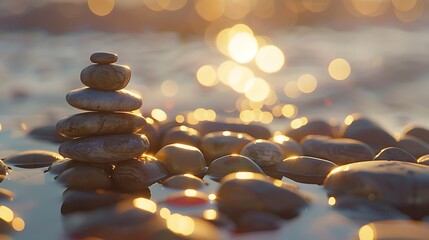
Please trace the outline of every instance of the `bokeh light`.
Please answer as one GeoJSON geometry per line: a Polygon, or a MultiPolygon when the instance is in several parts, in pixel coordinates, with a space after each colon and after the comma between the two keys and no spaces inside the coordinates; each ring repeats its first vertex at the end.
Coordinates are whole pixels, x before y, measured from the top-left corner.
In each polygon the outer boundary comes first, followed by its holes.
{"type": "Polygon", "coordinates": [[[285,61],[285,57],[282,51],[277,47],[273,45],[268,45],[260,48],[256,56],[255,60],[258,67],[263,71],[267,73],[271,73],[278,72],[284,65],[285,61]]]}
{"type": "Polygon", "coordinates": [[[199,83],[204,86],[206,87],[210,87],[215,86],[218,82],[217,76],[216,73],[216,69],[211,65],[204,65],[198,69],[196,76],[199,83]]]}
{"type": "Polygon", "coordinates": [[[258,50],[258,44],[255,38],[252,34],[245,32],[238,32],[233,35],[229,41],[228,50],[230,57],[239,63],[246,63],[251,61],[255,56],[258,50]]]}
{"type": "Polygon", "coordinates": [[[295,105],[291,104],[286,104],[281,108],[281,112],[284,117],[289,118],[295,118],[298,113],[298,109],[295,105]]]}
{"type": "Polygon", "coordinates": [[[309,93],[313,92],[316,89],[317,85],[317,81],[315,77],[311,74],[304,74],[300,76],[297,82],[297,85],[298,89],[304,93],[309,93]]]}
{"type": "Polygon", "coordinates": [[[301,94],[301,92],[298,87],[297,81],[288,81],[285,86],[284,89],[284,91],[285,95],[292,99],[295,98],[299,97],[301,94]]]}
{"type": "Polygon", "coordinates": [[[232,89],[239,93],[242,93],[246,91],[246,87],[248,82],[253,78],[254,78],[254,73],[249,68],[242,66],[236,66],[229,72],[228,81],[229,84],[232,89]]]}
{"type": "Polygon", "coordinates": [[[163,95],[167,97],[172,97],[176,96],[176,95],[178,91],[178,86],[176,82],[171,80],[166,80],[161,84],[160,88],[163,95]]]}
{"type": "Polygon", "coordinates": [[[374,240],[375,238],[375,233],[372,227],[368,225],[365,225],[361,227],[358,232],[359,238],[359,240],[374,240]]]}
{"type": "Polygon", "coordinates": [[[267,98],[270,92],[270,87],[267,82],[263,79],[261,78],[252,78],[246,83],[245,90],[245,95],[249,100],[257,102],[258,101],[262,101],[267,98]]]}
{"type": "Polygon", "coordinates": [[[341,58],[337,58],[337,59],[332,60],[328,68],[329,74],[333,79],[338,80],[344,80],[348,78],[351,73],[351,67],[349,63],[345,59],[341,58]]]}
{"type": "Polygon", "coordinates": [[[163,121],[167,120],[167,116],[166,112],[160,109],[156,108],[151,111],[151,117],[158,121],[162,122],[163,121]]]}
{"type": "Polygon", "coordinates": [[[98,16],[105,16],[111,13],[115,5],[115,0],[88,0],[88,6],[92,13],[93,13],[98,16]]]}
{"type": "Polygon", "coordinates": [[[194,6],[197,13],[200,17],[208,21],[213,21],[220,18],[223,14],[225,11],[225,3],[224,1],[214,0],[196,0],[195,4],[194,6]]]}

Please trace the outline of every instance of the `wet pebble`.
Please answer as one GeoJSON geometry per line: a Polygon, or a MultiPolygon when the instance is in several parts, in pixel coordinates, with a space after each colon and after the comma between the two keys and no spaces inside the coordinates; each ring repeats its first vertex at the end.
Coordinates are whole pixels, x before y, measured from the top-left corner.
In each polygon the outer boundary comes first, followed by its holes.
{"type": "Polygon", "coordinates": [[[418,158],[417,162],[420,164],[427,165],[429,166],[429,154],[425,155],[424,155],[419,158],[418,158]]]}
{"type": "Polygon", "coordinates": [[[206,169],[206,165],[204,157],[202,153],[198,148],[189,145],[174,143],[176,144],[170,144],[163,147],[155,154],[155,157],[166,166],[167,170],[172,174],[181,174],[188,173],[196,175],[200,173],[206,169]]]}
{"type": "Polygon", "coordinates": [[[418,158],[424,155],[429,154],[429,144],[427,144],[423,141],[418,138],[410,136],[403,136],[405,137],[400,138],[398,142],[398,147],[403,149],[408,152],[416,158],[418,158]]]}
{"type": "Polygon", "coordinates": [[[63,159],[63,156],[55,152],[43,150],[27,150],[29,151],[24,151],[13,154],[8,157],[4,161],[4,163],[12,165],[17,167],[24,168],[35,168],[46,167],[50,165],[54,162],[63,159]]]}
{"type": "Polygon", "coordinates": [[[233,154],[220,157],[211,162],[207,171],[207,176],[208,174],[212,180],[219,181],[225,176],[231,173],[238,172],[253,172],[257,173],[264,174],[263,170],[253,161],[249,158],[241,155],[236,154],[233,154]]]}
{"type": "Polygon", "coordinates": [[[123,191],[136,191],[140,190],[145,189],[153,184],[166,178],[169,176],[167,171],[163,164],[154,157],[149,155],[142,155],[139,159],[124,161],[116,164],[112,174],[113,184],[115,189],[119,189],[123,191]]]}
{"type": "Polygon", "coordinates": [[[405,129],[404,134],[406,136],[410,136],[415,137],[423,141],[427,144],[429,144],[429,129],[424,128],[422,127],[414,126],[410,126],[405,129]]]}
{"type": "Polygon", "coordinates": [[[118,113],[96,112],[87,112],[85,113],[77,114],[61,120],[56,124],[56,128],[59,134],[71,138],[100,135],[111,134],[116,134],[135,133],[145,127],[147,121],[141,116],[130,113],[118,113]]]}
{"type": "Polygon", "coordinates": [[[67,158],[68,159],[63,159],[56,161],[49,166],[48,170],[51,174],[58,175],[70,168],[78,166],[91,166],[99,168],[104,170],[108,173],[110,174],[111,173],[114,166],[112,164],[108,163],[87,163],[69,159],[67,158]]]}
{"type": "Polygon", "coordinates": [[[204,181],[201,179],[197,177],[190,174],[179,174],[181,175],[176,175],[172,176],[165,180],[162,183],[164,187],[178,189],[198,189],[202,188],[206,185],[204,181]]]}
{"type": "Polygon", "coordinates": [[[153,155],[159,150],[161,142],[161,137],[158,125],[151,119],[149,119],[153,121],[147,121],[147,125],[144,128],[137,132],[139,134],[145,135],[148,139],[150,143],[150,146],[147,152],[148,154],[152,154],[153,155]]]}
{"type": "Polygon", "coordinates": [[[90,61],[94,63],[101,64],[108,64],[115,63],[118,59],[118,58],[117,54],[108,52],[95,52],[97,53],[93,53],[90,57],[90,61]]]}
{"type": "Polygon", "coordinates": [[[240,155],[246,156],[252,160],[261,167],[271,166],[275,165],[283,160],[283,151],[274,143],[267,140],[258,139],[247,144],[241,149],[240,155]]]}
{"type": "Polygon", "coordinates": [[[251,136],[256,139],[268,139],[271,137],[271,133],[266,126],[251,123],[249,124],[244,124],[240,122],[228,121],[218,121],[214,122],[208,121],[202,121],[195,127],[200,133],[203,136],[209,133],[216,132],[227,131],[241,133],[245,133],[251,136]]]}
{"type": "Polygon", "coordinates": [[[82,70],[80,76],[81,81],[84,85],[94,89],[105,91],[114,91],[119,90],[125,88],[128,84],[130,80],[131,76],[131,71],[129,67],[124,65],[112,64],[95,64],[87,67],[82,70]]]}
{"type": "Polygon", "coordinates": [[[313,120],[309,120],[308,123],[296,129],[291,127],[287,128],[283,133],[287,136],[299,142],[305,137],[309,135],[318,135],[331,137],[335,137],[335,131],[334,127],[330,125],[330,124],[323,120],[320,120],[317,119],[313,120]]]}
{"type": "Polygon", "coordinates": [[[133,92],[127,90],[109,91],[103,91],[87,88],[81,88],[72,91],[67,94],[66,99],[69,104],[74,107],[82,110],[95,111],[133,111],[139,109],[142,105],[142,98],[137,94],[133,92]]]}
{"type": "Polygon", "coordinates": [[[209,165],[213,160],[226,155],[233,154],[238,154],[244,146],[250,142],[256,140],[249,135],[245,133],[241,133],[226,131],[220,132],[213,132],[205,135],[202,139],[201,143],[200,148],[204,155],[206,159],[206,163],[209,165]]]}
{"type": "Polygon", "coordinates": [[[294,156],[298,156],[303,155],[303,153],[302,148],[298,142],[291,138],[284,135],[277,135],[269,139],[271,141],[275,143],[283,150],[284,154],[283,158],[286,158],[294,156]]]}
{"type": "Polygon", "coordinates": [[[234,232],[241,233],[261,231],[271,231],[276,230],[282,227],[283,220],[277,216],[273,214],[265,212],[248,212],[239,217],[237,221],[237,227],[234,232]]]}
{"type": "Polygon", "coordinates": [[[304,138],[302,144],[304,155],[325,159],[333,162],[338,165],[341,165],[356,162],[372,160],[374,158],[374,154],[372,150],[369,146],[362,142],[355,140],[351,139],[339,138],[334,139],[326,137],[314,136],[309,136],[304,138]]]}
{"type": "Polygon", "coordinates": [[[416,163],[417,162],[416,158],[406,151],[400,148],[394,147],[389,147],[380,151],[374,158],[374,160],[394,160],[399,161],[412,162],[416,163]]]}
{"type": "Polygon", "coordinates": [[[333,169],[338,166],[334,163],[327,160],[306,156],[297,156],[285,159],[280,163],[276,165],[277,169],[286,177],[298,182],[304,183],[317,184],[322,184],[326,177],[333,169]]]}
{"type": "Polygon", "coordinates": [[[108,173],[104,170],[96,167],[88,166],[77,166],[66,170],[59,175],[56,179],[56,181],[64,185],[69,188],[85,190],[106,189],[110,188],[112,184],[111,183],[111,179],[108,173]]]}
{"type": "Polygon", "coordinates": [[[105,135],[69,140],[61,144],[59,148],[60,154],[66,157],[84,162],[104,163],[113,162],[117,162],[134,158],[137,158],[147,151],[149,147],[149,142],[145,135],[127,134],[119,134],[115,135],[105,135]]]}
{"type": "Polygon", "coordinates": [[[201,139],[200,135],[197,130],[194,129],[183,125],[171,128],[166,132],[164,133],[162,141],[161,146],[163,146],[174,143],[179,143],[189,145],[196,147],[198,147],[200,143],[201,139]]]}

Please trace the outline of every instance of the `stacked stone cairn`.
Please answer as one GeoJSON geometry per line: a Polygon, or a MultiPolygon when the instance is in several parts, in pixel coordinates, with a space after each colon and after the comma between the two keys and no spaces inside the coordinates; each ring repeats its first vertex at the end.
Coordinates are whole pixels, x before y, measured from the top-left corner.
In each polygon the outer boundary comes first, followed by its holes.
{"type": "Polygon", "coordinates": [[[80,77],[82,82],[86,87],[73,90],[66,95],[67,103],[76,108],[87,111],[66,118],[59,121],[56,126],[58,133],[70,139],[60,145],[59,153],[68,159],[66,170],[59,175],[57,180],[70,188],[89,190],[96,189],[108,189],[112,188],[111,171],[115,164],[129,160],[140,159],[149,147],[149,141],[146,136],[136,133],[146,126],[146,120],[137,112],[142,105],[142,99],[138,94],[124,89],[130,81],[131,71],[128,66],[115,64],[118,58],[116,54],[101,52],[91,54],[90,61],[94,63],[82,70],[80,77]]]}

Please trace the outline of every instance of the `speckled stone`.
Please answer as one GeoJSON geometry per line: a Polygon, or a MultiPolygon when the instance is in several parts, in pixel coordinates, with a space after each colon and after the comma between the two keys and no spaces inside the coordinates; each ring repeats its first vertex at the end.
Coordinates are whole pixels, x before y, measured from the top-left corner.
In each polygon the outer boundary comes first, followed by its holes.
{"type": "Polygon", "coordinates": [[[57,123],[56,128],[61,135],[71,138],[93,136],[97,135],[114,134],[136,133],[137,132],[146,126],[146,121],[144,117],[130,113],[126,113],[92,112],[87,112],[85,113],[77,114],[61,120],[57,123]]]}
{"type": "Polygon", "coordinates": [[[413,126],[409,126],[405,129],[404,134],[406,136],[410,136],[415,137],[423,141],[427,144],[429,144],[429,129],[423,128],[424,127],[413,126]]]}
{"type": "Polygon", "coordinates": [[[291,218],[297,216],[308,204],[307,200],[297,191],[283,186],[281,180],[273,180],[273,179],[261,174],[245,172],[239,172],[227,175],[223,178],[217,195],[219,212],[220,211],[224,213],[233,219],[236,219],[246,213],[256,211],[268,212],[284,218],[291,218]]]}
{"type": "Polygon", "coordinates": [[[417,162],[420,164],[427,165],[429,166],[429,154],[425,155],[424,155],[419,158],[418,158],[417,162]]]}
{"type": "Polygon", "coordinates": [[[280,163],[276,165],[277,169],[286,177],[298,182],[304,183],[317,184],[322,184],[326,177],[333,169],[338,166],[334,163],[327,160],[306,156],[297,156],[285,159],[280,163]]]}
{"type": "Polygon", "coordinates": [[[210,164],[213,160],[226,155],[233,154],[238,154],[245,145],[255,140],[254,138],[247,134],[243,133],[239,133],[227,131],[223,131],[221,132],[215,132],[207,134],[203,137],[200,146],[200,148],[204,155],[206,159],[206,163],[210,164]]]}
{"type": "Polygon", "coordinates": [[[197,130],[194,129],[183,125],[171,128],[166,132],[164,133],[162,141],[161,146],[163,146],[174,143],[179,143],[193,146],[198,147],[200,143],[201,139],[201,137],[197,130]]]}
{"type": "Polygon", "coordinates": [[[128,84],[130,80],[131,76],[131,71],[129,67],[124,65],[119,65],[115,64],[103,65],[95,64],[87,67],[82,70],[80,76],[81,81],[84,85],[94,89],[105,91],[114,91],[119,90],[125,88],[128,84]]]}
{"type": "Polygon", "coordinates": [[[90,57],[90,61],[94,63],[103,64],[108,64],[115,63],[118,59],[118,58],[117,54],[108,52],[95,52],[97,53],[93,53],[90,57]]]}
{"type": "Polygon", "coordinates": [[[304,138],[309,135],[318,135],[332,137],[336,136],[334,127],[330,125],[330,124],[323,120],[313,119],[315,120],[309,120],[308,123],[296,129],[289,127],[285,130],[283,131],[284,135],[285,135],[299,142],[304,138]]]}
{"type": "Polygon", "coordinates": [[[181,175],[176,175],[172,176],[165,180],[162,183],[164,187],[178,189],[198,189],[202,188],[206,185],[204,181],[201,179],[197,177],[190,174],[179,174],[181,175]]]}
{"type": "Polygon", "coordinates": [[[63,159],[61,155],[55,152],[43,150],[29,150],[16,153],[11,155],[4,160],[5,163],[18,167],[23,168],[35,168],[46,167],[50,165],[54,162],[63,159]]]}
{"type": "Polygon", "coordinates": [[[374,158],[374,154],[372,150],[369,146],[362,142],[356,140],[350,139],[341,138],[333,139],[326,137],[314,136],[310,136],[303,139],[302,146],[304,154],[305,155],[325,159],[333,162],[338,165],[341,165],[355,162],[372,160],[374,158]]]}
{"type": "Polygon", "coordinates": [[[119,134],[117,135],[105,135],[69,140],[60,145],[59,150],[60,154],[71,159],[86,162],[104,163],[121,161],[139,157],[149,149],[149,141],[144,135],[128,134],[119,134]]]}
{"type": "Polygon", "coordinates": [[[264,174],[263,170],[253,161],[247,157],[241,155],[235,154],[223,156],[214,160],[209,166],[207,173],[213,180],[218,181],[228,174],[241,171],[248,172],[253,172],[257,173],[264,174]]]}
{"type": "Polygon", "coordinates": [[[277,164],[283,160],[283,152],[278,145],[274,143],[267,140],[258,139],[258,140],[253,141],[244,146],[240,153],[240,154],[249,158],[261,167],[271,166],[277,164]]]}
{"type": "Polygon", "coordinates": [[[172,174],[182,174],[186,173],[195,174],[201,173],[206,167],[205,159],[202,153],[198,148],[188,145],[181,144],[175,143],[177,144],[170,144],[163,147],[155,154],[155,157],[165,165],[168,171],[172,174]]]}
{"type": "Polygon", "coordinates": [[[81,88],[72,91],[68,93],[66,97],[66,101],[72,106],[79,109],[91,111],[107,111],[111,112],[116,111],[133,111],[139,109],[142,105],[142,98],[137,94],[127,90],[109,91],[103,91],[87,88],[81,88]]]}
{"type": "Polygon", "coordinates": [[[374,160],[393,160],[400,161],[411,162],[416,163],[417,162],[416,158],[406,151],[400,148],[393,147],[389,147],[380,151],[374,158],[374,160]]]}
{"type": "Polygon", "coordinates": [[[90,166],[77,166],[66,170],[59,175],[56,179],[59,183],[61,183],[67,187],[75,189],[89,190],[98,189],[107,189],[111,187],[111,180],[108,173],[102,169],[90,166]]]}
{"type": "Polygon", "coordinates": [[[123,191],[132,191],[143,190],[150,186],[156,182],[160,181],[168,177],[169,175],[163,164],[154,157],[149,155],[142,155],[139,159],[124,161],[116,164],[114,170],[112,174],[113,184],[116,189],[123,191]]]}
{"type": "Polygon", "coordinates": [[[329,195],[338,196],[351,196],[358,197],[391,205],[414,218],[420,218],[429,215],[429,193],[427,190],[429,187],[429,167],[424,165],[406,162],[381,160],[370,161],[350,164],[339,167],[335,169],[329,174],[325,180],[324,185],[327,190],[329,195]]]}
{"type": "Polygon", "coordinates": [[[277,135],[269,139],[271,141],[275,143],[283,150],[284,154],[284,158],[286,158],[294,156],[299,156],[303,154],[302,148],[299,143],[295,141],[295,140],[284,135],[277,135]]]}
{"type": "Polygon", "coordinates": [[[398,147],[408,152],[416,158],[418,158],[424,155],[429,154],[429,144],[427,144],[423,141],[418,138],[410,136],[405,136],[398,140],[398,147]]]}
{"type": "Polygon", "coordinates": [[[226,121],[217,120],[216,122],[206,121],[202,121],[197,124],[196,128],[200,133],[203,137],[204,136],[209,133],[215,132],[228,131],[240,133],[245,133],[251,136],[256,139],[268,139],[271,137],[271,133],[268,128],[262,125],[252,123],[246,124],[241,123],[243,122],[224,120],[226,121]]]}

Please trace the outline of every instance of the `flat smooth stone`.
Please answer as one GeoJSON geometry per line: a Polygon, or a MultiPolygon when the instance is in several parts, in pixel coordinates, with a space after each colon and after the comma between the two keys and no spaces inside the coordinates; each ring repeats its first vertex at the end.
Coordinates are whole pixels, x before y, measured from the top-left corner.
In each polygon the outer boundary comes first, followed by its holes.
{"type": "Polygon", "coordinates": [[[406,162],[381,160],[376,160],[364,162],[354,163],[338,167],[332,171],[325,180],[324,185],[330,196],[351,196],[363,198],[371,202],[381,202],[392,206],[416,219],[429,215],[429,193],[427,190],[429,187],[429,167],[424,165],[406,162]]]}
{"type": "Polygon", "coordinates": [[[303,155],[303,151],[302,148],[298,142],[291,138],[287,136],[283,135],[276,135],[269,139],[271,141],[275,143],[283,150],[284,154],[284,158],[286,158],[294,156],[298,156],[303,155]]]}
{"type": "Polygon", "coordinates": [[[257,173],[264,174],[263,170],[253,161],[249,158],[241,155],[235,154],[227,155],[218,158],[213,161],[209,166],[207,173],[213,180],[218,181],[228,174],[236,172],[253,172],[257,173]]]}
{"type": "Polygon", "coordinates": [[[163,164],[154,157],[147,155],[143,155],[138,159],[130,160],[121,162],[116,164],[112,174],[114,188],[123,192],[133,192],[145,189],[155,183],[164,179],[168,177],[169,175],[166,169],[163,164]]]}
{"type": "Polygon", "coordinates": [[[372,160],[374,158],[374,154],[372,150],[369,146],[362,142],[355,140],[351,139],[339,138],[333,139],[326,137],[314,136],[310,136],[303,139],[302,146],[304,154],[305,155],[325,159],[333,162],[338,165],[341,165],[355,162],[372,160]]]}
{"type": "Polygon", "coordinates": [[[380,151],[374,158],[374,160],[393,160],[400,161],[411,162],[416,163],[417,162],[416,158],[406,151],[400,148],[393,147],[389,147],[380,151]]]}
{"type": "Polygon", "coordinates": [[[54,162],[63,159],[63,156],[62,156],[56,152],[49,151],[43,150],[28,150],[12,154],[3,161],[7,164],[13,165],[17,167],[24,168],[37,168],[50,166],[54,162]]]}
{"type": "Polygon", "coordinates": [[[115,63],[118,59],[118,58],[117,54],[108,52],[95,52],[97,53],[93,53],[90,57],[90,61],[94,63],[102,64],[106,64],[115,63]]]}
{"type": "Polygon", "coordinates": [[[111,112],[116,111],[133,111],[139,109],[142,105],[142,98],[137,94],[133,92],[125,90],[111,91],[103,91],[87,88],[81,88],[69,92],[66,96],[66,100],[70,105],[74,107],[82,110],[95,111],[107,111],[111,112]]]}
{"type": "Polygon", "coordinates": [[[417,159],[417,161],[419,164],[428,165],[429,167],[429,154],[425,155],[424,155],[417,159]]]}
{"type": "Polygon", "coordinates": [[[114,91],[119,90],[125,88],[128,84],[130,80],[131,76],[131,71],[129,67],[124,65],[113,64],[103,65],[95,64],[87,67],[82,70],[80,76],[81,81],[84,85],[94,89],[106,91],[114,91]]]}
{"type": "Polygon", "coordinates": [[[57,123],[56,128],[59,134],[71,138],[93,136],[97,135],[114,134],[136,133],[137,132],[146,126],[146,121],[144,117],[135,114],[118,112],[113,113],[107,112],[87,112],[85,113],[77,114],[61,120],[57,123]]]}
{"type": "Polygon", "coordinates": [[[314,119],[316,120],[309,120],[308,123],[296,129],[289,127],[285,130],[284,129],[283,134],[299,142],[304,138],[309,135],[318,135],[331,137],[335,137],[336,135],[334,128],[334,127],[329,124],[325,121],[324,120],[320,120],[314,119]]]}
{"type": "Polygon", "coordinates": [[[219,121],[214,122],[210,121],[202,121],[197,124],[196,128],[200,133],[203,136],[209,133],[216,132],[224,131],[228,131],[240,133],[245,133],[257,139],[267,139],[271,137],[271,133],[268,128],[262,125],[252,123],[246,124],[241,123],[243,122],[225,121],[219,121]]]}
{"type": "Polygon", "coordinates": [[[202,153],[198,148],[188,145],[180,144],[176,143],[174,144],[170,144],[163,147],[155,154],[155,157],[165,165],[168,171],[172,174],[181,174],[188,173],[196,175],[205,169],[206,165],[204,157],[202,153]]]}
{"type": "Polygon", "coordinates": [[[76,189],[88,190],[103,189],[107,189],[111,187],[111,181],[110,177],[108,173],[102,169],[96,167],[88,166],[77,166],[66,170],[59,175],[56,179],[58,182],[64,185],[69,188],[76,189]]]}
{"type": "Polygon", "coordinates": [[[247,144],[255,140],[253,137],[245,133],[241,133],[226,131],[220,132],[215,132],[207,134],[203,137],[201,141],[200,148],[204,155],[206,159],[206,163],[209,164],[214,160],[220,157],[231,154],[239,154],[242,148],[247,144]]]}
{"type": "Polygon", "coordinates": [[[163,138],[161,144],[161,146],[163,146],[174,143],[179,143],[193,146],[198,147],[200,143],[201,139],[201,137],[198,131],[192,128],[183,125],[181,126],[173,127],[166,132],[164,133],[163,138]]]}
{"type": "Polygon", "coordinates": [[[106,135],[90,137],[75,139],[67,141],[60,145],[59,150],[60,154],[71,159],[86,162],[102,163],[117,162],[140,157],[144,153],[146,152],[149,147],[149,141],[144,135],[128,134],[119,134],[117,135],[106,135]]]}
{"type": "Polygon", "coordinates": [[[280,147],[274,143],[267,140],[258,139],[249,143],[242,148],[240,155],[246,156],[252,160],[261,167],[271,166],[281,162],[284,154],[280,147]]]}
{"type": "Polygon", "coordinates": [[[410,126],[405,129],[404,134],[406,136],[410,136],[415,137],[423,141],[427,144],[429,144],[429,129],[424,128],[422,127],[414,126],[410,126]]]}
{"type": "Polygon", "coordinates": [[[68,159],[63,159],[56,161],[49,166],[48,171],[52,174],[56,175],[60,175],[60,174],[68,169],[78,166],[91,166],[99,168],[105,170],[110,175],[114,166],[110,163],[90,163],[73,160],[66,158],[68,159]]]}
{"type": "Polygon", "coordinates": [[[410,136],[405,136],[398,140],[398,147],[403,149],[408,152],[416,158],[418,158],[424,155],[429,154],[429,144],[427,144],[423,141],[418,138],[410,136]]]}
{"type": "Polygon", "coordinates": [[[317,184],[322,184],[326,177],[333,169],[338,166],[334,163],[327,160],[306,156],[297,156],[285,159],[280,163],[276,165],[277,169],[286,177],[298,182],[304,183],[317,184]]]}
{"type": "Polygon", "coordinates": [[[166,187],[176,189],[198,189],[203,188],[206,184],[203,180],[193,175],[189,174],[182,174],[178,175],[174,175],[163,181],[163,186],[166,187]]]}

